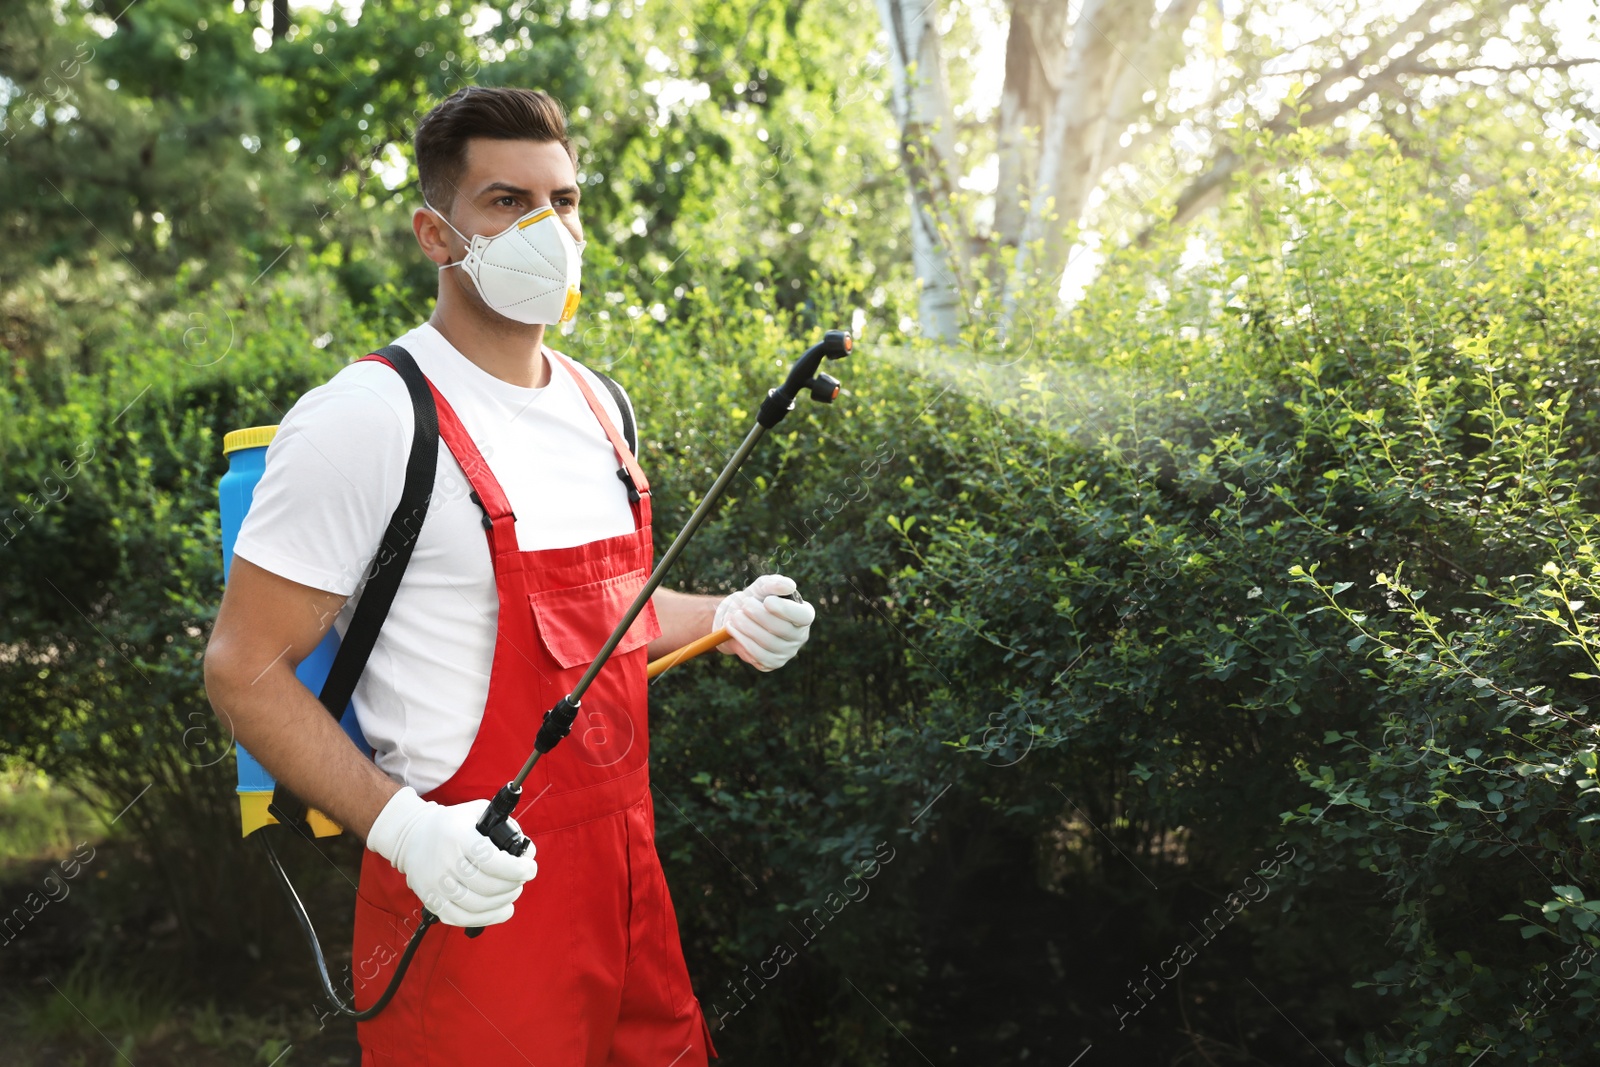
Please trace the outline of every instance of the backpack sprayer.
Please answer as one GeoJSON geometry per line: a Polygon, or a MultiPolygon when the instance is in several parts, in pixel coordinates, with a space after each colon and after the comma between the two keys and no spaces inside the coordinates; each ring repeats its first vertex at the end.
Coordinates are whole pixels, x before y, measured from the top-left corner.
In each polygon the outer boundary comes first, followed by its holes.
{"type": "MultiPolygon", "coordinates": [[[[667,550],[578,683],[545,714],[532,751],[517,775],[497,792],[475,827],[500,850],[521,857],[531,842],[508,822],[522,795],[522,786],[540,758],[569,734],[585,693],[685,547],[706,520],[728,484],[764,434],[782,420],[803,390],[821,403],[831,403],[838,395],[841,383],[820,370],[824,358],[845,359],[854,345],[847,330],[831,330],[794,362],[783,384],[770,390],[758,410],[754,424],[667,550]]],[[[223,437],[230,468],[219,484],[224,576],[231,565],[233,545],[265,463],[265,451],[277,427],[267,426],[233,431],[223,437]]],[[[320,813],[275,797],[276,785],[270,773],[241,746],[236,746],[242,831],[248,838],[267,825],[282,823],[318,837],[338,834],[341,828],[320,813]]],[[[419,923],[401,955],[388,986],[370,1007],[359,1011],[343,1002],[334,990],[323,952],[307,913],[266,835],[258,837],[312,951],[324,995],[339,1016],[361,1021],[375,1017],[392,999],[428,928],[439,920],[424,907],[419,923]]],[[[321,644],[297,666],[296,677],[313,692],[318,692],[354,744],[370,758],[372,751],[358,727],[352,703],[329,697],[328,679],[341,644],[337,630],[330,627],[321,644]]],[[[723,628],[648,664],[647,677],[655,676],[726,641],[731,635],[723,628]]],[[[419,413],[419,427],[432,433],[419,433],[413,444],[413,456],[436,452],[437,422],[419,413]]],[[[411,524],[398,566],[403,568],[421,524],[411,524]]],[[[413,378],[407,382],[415,404],[428,392],[413,378]]],[[[344,686],[331,686],[343,694],[355,684],[348,676],[344,686]]],[[[483,932],[480,927],[465,930],[469,939],[483,932]]],[[[395,576],[387,593],[392,599],[395,576]]]]}

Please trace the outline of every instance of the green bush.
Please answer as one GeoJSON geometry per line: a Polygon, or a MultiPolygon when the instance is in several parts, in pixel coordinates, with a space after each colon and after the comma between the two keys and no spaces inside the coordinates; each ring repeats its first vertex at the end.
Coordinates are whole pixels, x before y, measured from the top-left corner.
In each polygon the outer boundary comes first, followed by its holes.
{"type": "MultiPolygon", "coordinates": [[[[1014,366],[966,368],[942,463],[954,480],[924,487],[900,526],[916,558],[891,584],[936,678],[931,726],[971,757],[1031,755],[1012,776],[994,779],[995,802],[1044,831],[1068,802],[1098,828],[1102,875],[1163,901],[1150,918],[1180,938],[1196,912],[1129,879],[1114,850],[1145,857],[1178,834],[1183,876],[1225,886],[1286,838],[1295,852],[1293,885],[1278,908],[1247,912],[1264,999],[1193,997],[1187,1019],[1207,1033],[1226,1031],[1228,1013],[1283,1013],[1350,1064],[1456,1061],[1489,1050],[1520,1062],[1581,1062],[1596,1054],[1594,851],[1596,630],[1593,306],[1600,295],[1591,177],[1582,158],[1563,158],[1464,196],[1449,177],[1378,142],[1353,159],[1329,164],[1306,142],[1278,146],[1300,156],[1301,176],[1257,180],[1216,237],[1212,261],[1184,270],[1173,248],[1113,260],[1086,299],[1014,366]]],[[[1189,981],[1225,983],[1201,961],[1189,981]]]]}
{"type": "Polygon", "coordinates": [[[22,758],[82,793],[130,836],[160,882],[157,899],[177,917],[195,954],[226,959],[261,940],[266,919],[283,917],[260,865],[239,862],[232,742],[206,701],[200,659],[222,586],[215,489],[223,469],[222,433],[239,426],[276,422],[287,399],[329,376],[344,360],[332,350],[313,347],[312,338],[332,329],[359,347],[364,333],[347,311],[301,286],[243,296],[215,290],[157,322],[124,325],[117,341],[85,372],[63,361],[30,361],[6,356],[0,446],[5,476],[0,541],[0,600],[7,608],[0,641],[0,753],[22,758]],[[293,332],[268,324],[300,323],[293,332]]]}

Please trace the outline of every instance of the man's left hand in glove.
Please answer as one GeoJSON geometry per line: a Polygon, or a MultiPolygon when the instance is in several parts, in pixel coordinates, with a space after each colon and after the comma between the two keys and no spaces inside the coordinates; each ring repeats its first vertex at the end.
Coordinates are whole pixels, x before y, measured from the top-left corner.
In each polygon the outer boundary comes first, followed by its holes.
{"type": "Polygon", "coordinates": [[[713,631],[726,627],[733,637],[716,647],[723,653],[735,655],[763,672],[777,669],[792,659],[808,638],[810,626],[815,617],[815,609],[809,604],[787,598],[798,589],[794,579],[778,574],[760,576],[745,589],[726,596],[717,607],[712,626],[713,631]]]}

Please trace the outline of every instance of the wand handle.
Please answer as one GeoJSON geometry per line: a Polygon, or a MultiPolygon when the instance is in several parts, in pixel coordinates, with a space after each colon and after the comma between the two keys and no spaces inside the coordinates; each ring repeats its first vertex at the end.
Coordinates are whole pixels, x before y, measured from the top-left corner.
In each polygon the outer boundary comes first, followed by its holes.
{"type": "Polygon", "coordinates": [[[683,646],[649,663],[647,667],[647,678],[652,679],[679,664],[711,650],[729,639],[732,634],[725,628],[720,628],[712,633],[683,646]]]}

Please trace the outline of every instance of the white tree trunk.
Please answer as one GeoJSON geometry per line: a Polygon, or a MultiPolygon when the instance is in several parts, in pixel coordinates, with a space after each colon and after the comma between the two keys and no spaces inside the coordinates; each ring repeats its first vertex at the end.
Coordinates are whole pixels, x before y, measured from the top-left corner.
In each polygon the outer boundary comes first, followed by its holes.
{"type": "Polygon", "coordinates": [[[1154,0],[1084,0],[1075,19],[1051,114],[1044,131],[1034,195],[1021,233],[1010,295],[1034,269],[1031,245],[1042,242],[1041,272],[1056,276],[1065,257],[1064,227],[1077,220],[1102,171],[1103,151],[1112,131],[1108,131],[1109,107],[1115,89],[1128,63],[1125,55],[1140,50],[1149,34],[1154,0]]]}
{"type": "Polygon", "coordinates": [[[921,332],[945,342],[956,340],[964,306],[959,274],[964,267],[964,237],[947,209],[959,176],[955,153],[955,125],[946,82],[937,21],[937,0],[876,0],[889,41],[892,60],[894,109],[901,134],[902,156],[908,173],[913,265],[921,285],[920,306],[921,332]],[[948,242],[939,232],[941,222],[952,230],[948,242]]]}
{"type": "Polygon", "coordinates": [[[1041,132],[1049,121],[1057,90],[1051,79],[1059,76],[1065,57],[1065,33],[1068,5],[1055,0],[1012,0],[1007,38],[1005,75],[996,131],[998,174],[992,230],[992,248],[1015,247],[1021,236],[1026,216],[1025,202],[1033,195],[1041,132]]]}

